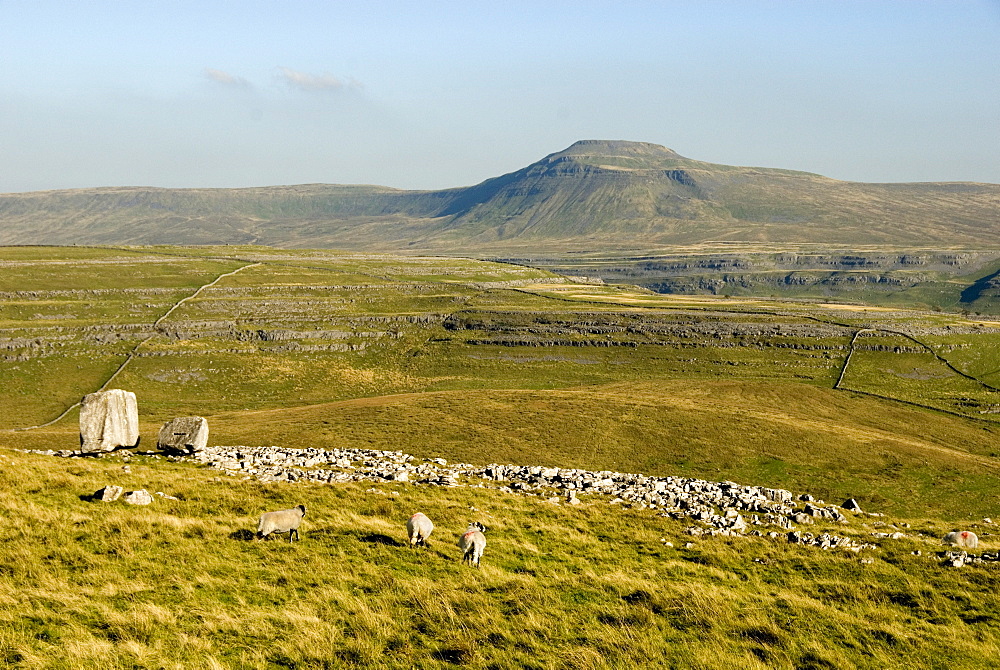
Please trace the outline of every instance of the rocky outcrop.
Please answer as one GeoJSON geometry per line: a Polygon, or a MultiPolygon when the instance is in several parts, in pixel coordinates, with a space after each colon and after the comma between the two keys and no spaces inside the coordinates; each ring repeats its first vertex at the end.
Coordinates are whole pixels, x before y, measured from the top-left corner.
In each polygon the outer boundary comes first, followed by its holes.
{"type": "Polygon", "coordinates": [[[118,389],[90,393],[82,399],[80,413],[80,451],[84,453],[98,453],[109,452],[122,447],[131,448],[136,447],[139,441],[138,418],[136,398],[134,393],[118,389]]]}
{"type": "MultiPolygon", "coordinates": [[[[970,251],[927,250],[916,253],[894,253],[874,252],[845,254],[835,253],[741,252],[706,254],[649,256],[591,262],[579,259],[567,264],[566,258],[499,259],[545,269],[565,275],[593,275],[612,283],[634,284],[660,293],[761,294],[795,294],[806,289],[832,295],[862,289],[887,293],[952,276],[966,275],[979,269],[987,269],[997,257],[996,251],[970,251]]],[[[1000,285],[997,275],[988,275],[969,287],[961,297],[964,304],[985,296],[995,298],[996,286],[1000,285]]]]}

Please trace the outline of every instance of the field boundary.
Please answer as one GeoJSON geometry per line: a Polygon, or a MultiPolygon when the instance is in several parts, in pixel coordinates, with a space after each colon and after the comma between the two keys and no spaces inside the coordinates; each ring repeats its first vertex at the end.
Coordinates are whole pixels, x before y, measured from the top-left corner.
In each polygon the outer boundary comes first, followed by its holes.
{"type": "MultiPolygon", "coordinates": [[[[157,331],[161,323],[166,318],[184,303],[195,298],[203,291],[213,286],[224,278],[234,275],[248,268],[258,266],[263,263],[257,262],[242,266],[232,271],[221,274],[209,283],[201,286],[192,294],[177,301],[151,325],[157,331]]],[[[104,391],[111,383],[135,357],[139,349],[157,334],[153,333],[136,344],[121,364],[96,391],[104,391]]],[[[75,409],[81,405],[82,400],[71,405],[55,418],[47,422],[32,426],[9,429],[5,429],[1,432],[18,432],[48,427],[58,422],[75,409]]]]}

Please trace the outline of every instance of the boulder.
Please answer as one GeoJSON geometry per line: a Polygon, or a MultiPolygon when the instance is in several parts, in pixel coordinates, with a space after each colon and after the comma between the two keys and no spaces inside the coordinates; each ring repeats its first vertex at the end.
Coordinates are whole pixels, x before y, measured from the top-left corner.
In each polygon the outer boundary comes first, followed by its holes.
{"type": "Polygon", "coordinates": [[[854,498],[850,498],[844,502],[841,506],[843,509],[857,513],[862,513],[861,507],[858,502],[854,498]]]}
{"type": "Polygon", "coordinates": [[[207,420],[199,416],[191,416],[174,418],[163,425],[159,431],[157,445],[158,449],[172,454],[190,455],[204,450],[207,445],[209,430],[207,420]]]}
{"type": "Polygon", "coordinates": [[[112,502],[118,499],[123,494],[123,487],[115,485],[107,485],[93,494],[94,499],[106,502],[112,502]]]}
{"type": "Polygon", "coordinates": [[[147,505],[152,503],[153,499],[150,493],[143,489],[131,491],[124,495],[124,501],[129,504],[136,505],[147,505]]]}
{"type": "Polygon", "coordinates": [[[133,448],[139,443],[138,418],[136,398],[134,393],[118,389],[113,389],[89,394],[82,399],[80,413],[80,429],[81,453],[97,453],[110,452],[122,447],[133,448]]]}

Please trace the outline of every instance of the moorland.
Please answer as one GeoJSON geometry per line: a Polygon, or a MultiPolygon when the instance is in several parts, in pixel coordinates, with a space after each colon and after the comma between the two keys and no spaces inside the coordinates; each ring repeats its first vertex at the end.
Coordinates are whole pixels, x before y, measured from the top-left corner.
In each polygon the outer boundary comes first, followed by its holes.
{"type": "Polygon", "coordinates": [[[0,244],[122,245],[177,244],[255,244],[283,248],[331,248],[354,251],[489,258],[672,293],[820,298],[987,313],[1000,313],[1000,184],[946,182],[895,184],[847,182],[795,170],[723,165],[687,158],[663,146],[641,142],[584,140],[515,171],[470,186],[431,191],[409,191],[380,186],[313,184],[234,189],[177,189],[122,187],[0,194],[0,244]]]}
{"type": "Polygon", "coordinates": [[[7,247],[0,250],[1,435],[0,652],[10,667],[623,667],[646,665],[711,668],[979,667],[1000,652],[1000,607],[996,566],[943,566],[943,533],[961,526],[981,535],[981,550],[996,550],[997,485],[1000,472],[1000,323],[973,312],[936,308],[913,294],[895,304],[834,300],[826,296],[668,294],[520,264],[441,256],[282,249],[252,246],[7,247]],[[415,457],[673,475],[788,489],[836,503],[855,497],[865,512],[845,523],[810,526],[875,544],[859,554],[792,545],[782,537],[691,537],[687,523],[582,494],[576,507],[474,486],[265,483],[159,457],[151,443],[164,420],[192,414],[208,417],[213,444],[401,450],[415,457]],[[125,388],[138,394],[142,441],[137,454],[65,459],[36,452],[76,448],[79,398],[100,388],[125,388]],[[262,510],[308,505],[300,543],[246,541],[262,510]],[[471,519],[490,526],[488,549],[480,571],[462,566],[453,540],[471,519]],[[170,494],[145,508],[92,501],[88,495],[108,483],[170,494]],[[439,525],[429,551],[411,552],[404,544],[404,520],[420,509],[439,525]]]}

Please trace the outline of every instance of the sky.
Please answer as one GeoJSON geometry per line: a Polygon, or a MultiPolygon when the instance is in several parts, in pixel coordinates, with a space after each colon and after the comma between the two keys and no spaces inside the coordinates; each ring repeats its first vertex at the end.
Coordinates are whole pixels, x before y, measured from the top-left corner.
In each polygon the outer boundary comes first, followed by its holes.
{"type": "Polygon", "coordinates": [[[412,190],[464,186],[519,169],[580,139],[635,140],[664,145],[687,157],[716,163],[797,169],[853,181],[1000,181],[1000,0],[734,0],[632,1],[574,0],[425,2],[395,1],[198,0],[194,1],[0,0],[0,193],[103,186],[236,187],[305,183],[376,184],[412,190]]]}

